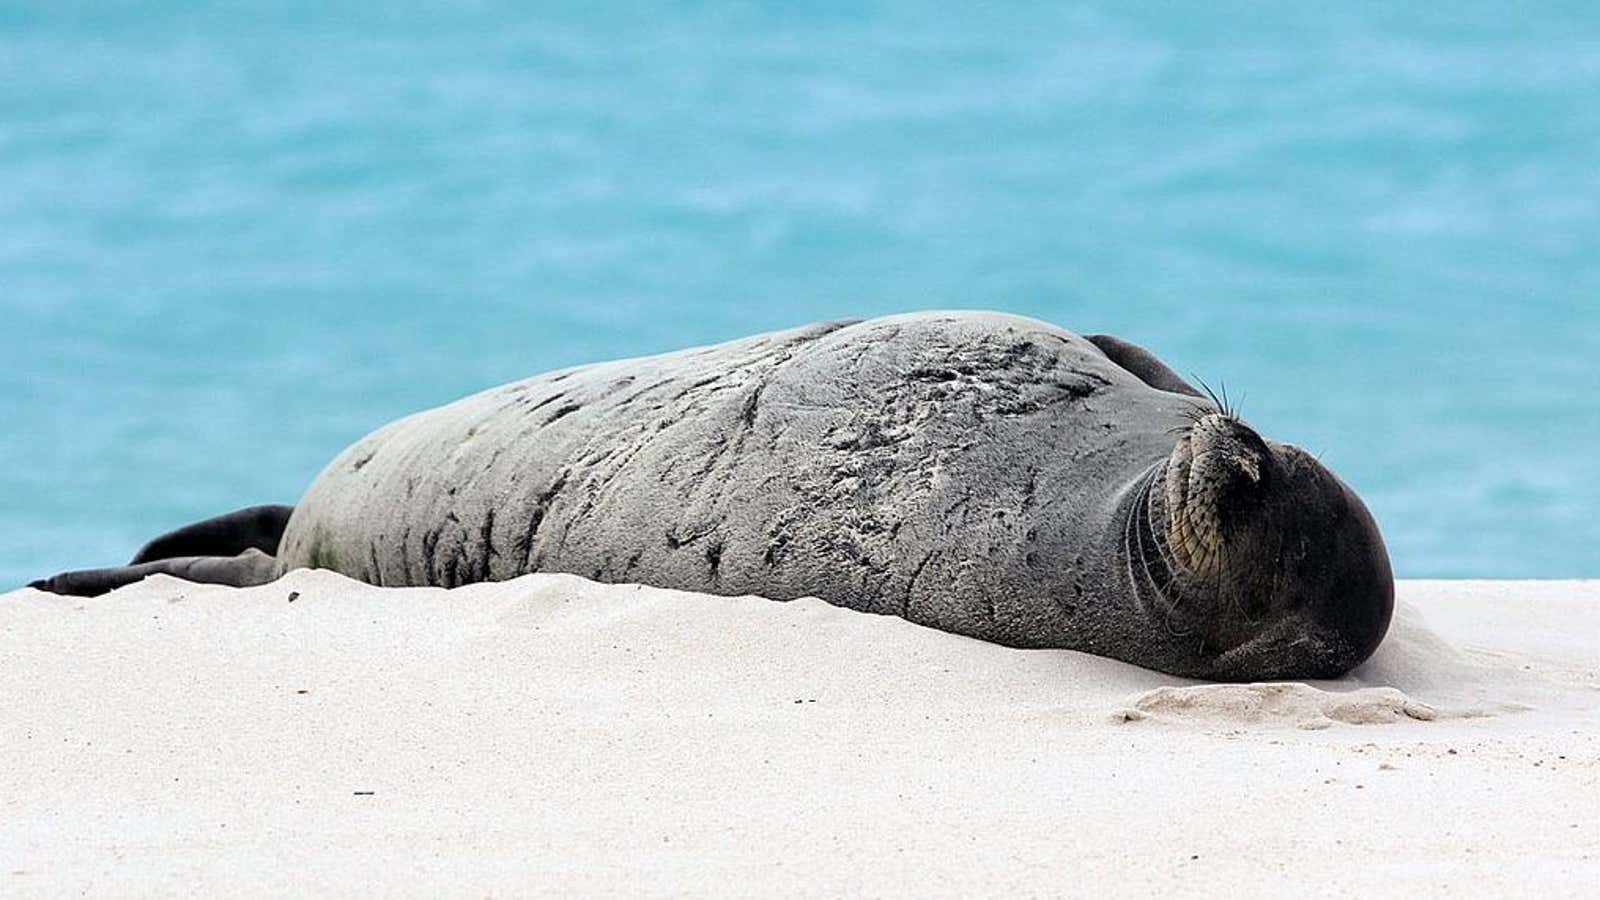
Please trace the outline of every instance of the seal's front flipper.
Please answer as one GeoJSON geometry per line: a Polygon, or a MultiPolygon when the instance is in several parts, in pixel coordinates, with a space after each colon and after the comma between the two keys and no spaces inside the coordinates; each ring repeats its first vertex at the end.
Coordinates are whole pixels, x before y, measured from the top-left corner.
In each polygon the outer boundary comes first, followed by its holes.
{"type": "Polygon", "coordinates": [[[268,583],[283,575],[283,566],[277,559],[255,548],[250,548],[235,556],[193,556],[164,559],[128,566],[67,572],[31,583],[29,587],[59,594],[86,597],[97,596],[138,581],[152,574],[163,573],[194,582],[246,587],[268,583]]]}
{"type": "Polygon", "coordinates": [[[1096,346],[1112,361],[1152,387],[1166,391],[1198,397],[1204,396],[1151,353],[1138,345],[1113,336],[1096,334],[1084,336],[1096,346]]]}
{"type": "Polygon", "coordinates": [[[130,560],[130,566],[161,560],[195,556],[211,556],[232,557],[252,548],[269,555],[275,554],[294,507],[284,505],[261,505],[247,508],[182,527],[151,540],[130,560]]]}

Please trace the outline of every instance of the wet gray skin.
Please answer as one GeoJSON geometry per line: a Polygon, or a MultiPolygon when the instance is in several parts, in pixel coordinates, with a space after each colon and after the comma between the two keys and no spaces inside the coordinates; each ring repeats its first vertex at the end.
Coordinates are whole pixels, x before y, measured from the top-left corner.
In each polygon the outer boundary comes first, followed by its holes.
{"type": "Polygon", "coordinates": [[[326,567],[374,584],[453,586],[541,571],[723,594],[758,594],[780,600],[807,596],[1012,646],[1076,648],[1178,675],[1227,680],[1336,677],[1370,656],[1388,627],[1394,586],[1381,536],[1359,498],[1299,448],[1267,441],[1138,346],[1105,335],[1086,338],[1040,321],[990,313],[927,313],[810,326],[661,356],[593,365],[540,375],[392,423],[353,445],[325,468],[292,513],[272,556],[266,540],[218,542],[215,554],[56,577],[40,586],[91,594],[155,570],[226,583],[256,584],[299,566],[326,567]]]}

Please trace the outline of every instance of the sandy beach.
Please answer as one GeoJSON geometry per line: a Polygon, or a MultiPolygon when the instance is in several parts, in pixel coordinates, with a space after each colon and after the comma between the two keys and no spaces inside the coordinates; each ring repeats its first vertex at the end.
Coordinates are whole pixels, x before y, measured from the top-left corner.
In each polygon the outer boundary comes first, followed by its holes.
{"type": "Polygon", "coordinates": [[[1584,895],[1600,877],[1600,582],[1401,582],[1396,622],[1376,658],[1342,681],[1302,684],[1200,685],[1071,651],[1016,651],[818,602],[715,597],[545,575],[451,590],[372,588],[327,572],[299,571],[272,585],[240,591],[157,577],[91,601],[23,590],[0,596],[0,893],[8,896],[224,894],[667,895],[1276,894],[1298,884],[1324,895],[1584,895]]]}

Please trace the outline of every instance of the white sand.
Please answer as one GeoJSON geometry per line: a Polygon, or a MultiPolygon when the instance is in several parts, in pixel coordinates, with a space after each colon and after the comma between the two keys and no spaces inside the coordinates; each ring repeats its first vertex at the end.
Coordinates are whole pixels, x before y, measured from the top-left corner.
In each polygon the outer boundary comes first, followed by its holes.
{"type": "Polygon", "coordinates": [[[1073,652],[1012,650],[818,603],[719,598],[545,576],[449,591],[374,589],[325,572],[299,572],[269,587],[234,591],[158,577],[91,602],[22,591],[0,597],[0,895],[259,894],[781,893],[904,895],[1110,893],[1269,894],[1300,883],[1328,895],[1591,895],[1600,881],[1600,582],[1402,583],[1403,610],[1378,657],[1349,680],[1305,686],[1202,686],[1073,652]]]}

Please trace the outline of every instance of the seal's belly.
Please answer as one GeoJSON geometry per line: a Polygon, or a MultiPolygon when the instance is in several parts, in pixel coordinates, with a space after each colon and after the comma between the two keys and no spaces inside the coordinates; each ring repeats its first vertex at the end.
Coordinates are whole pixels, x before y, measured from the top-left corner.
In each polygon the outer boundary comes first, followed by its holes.
{"type": "Polygon", "coordinates": [[[839,605],[903,615],[972,634],[999,604],[1026,604],[1042,592],[1064,590],[1057,567],[1038,565],[1042,553],[1086,556],[1077,578],[1094,578],[1088,545],[1103,538],[1114,490],[1164,455],[1185,399],[1146,387],[1077,336],[1035,320],[992,314],[950,314],[822,324],[664,356],[602,364],[538,376],[393,423],[350,447],[323,471],[296,509],[279,553],[288,566],[323,566],[375,584],[451,586],[542,571],[570,572],[598,580],[780,598],[815,595],[839,605]]]}

